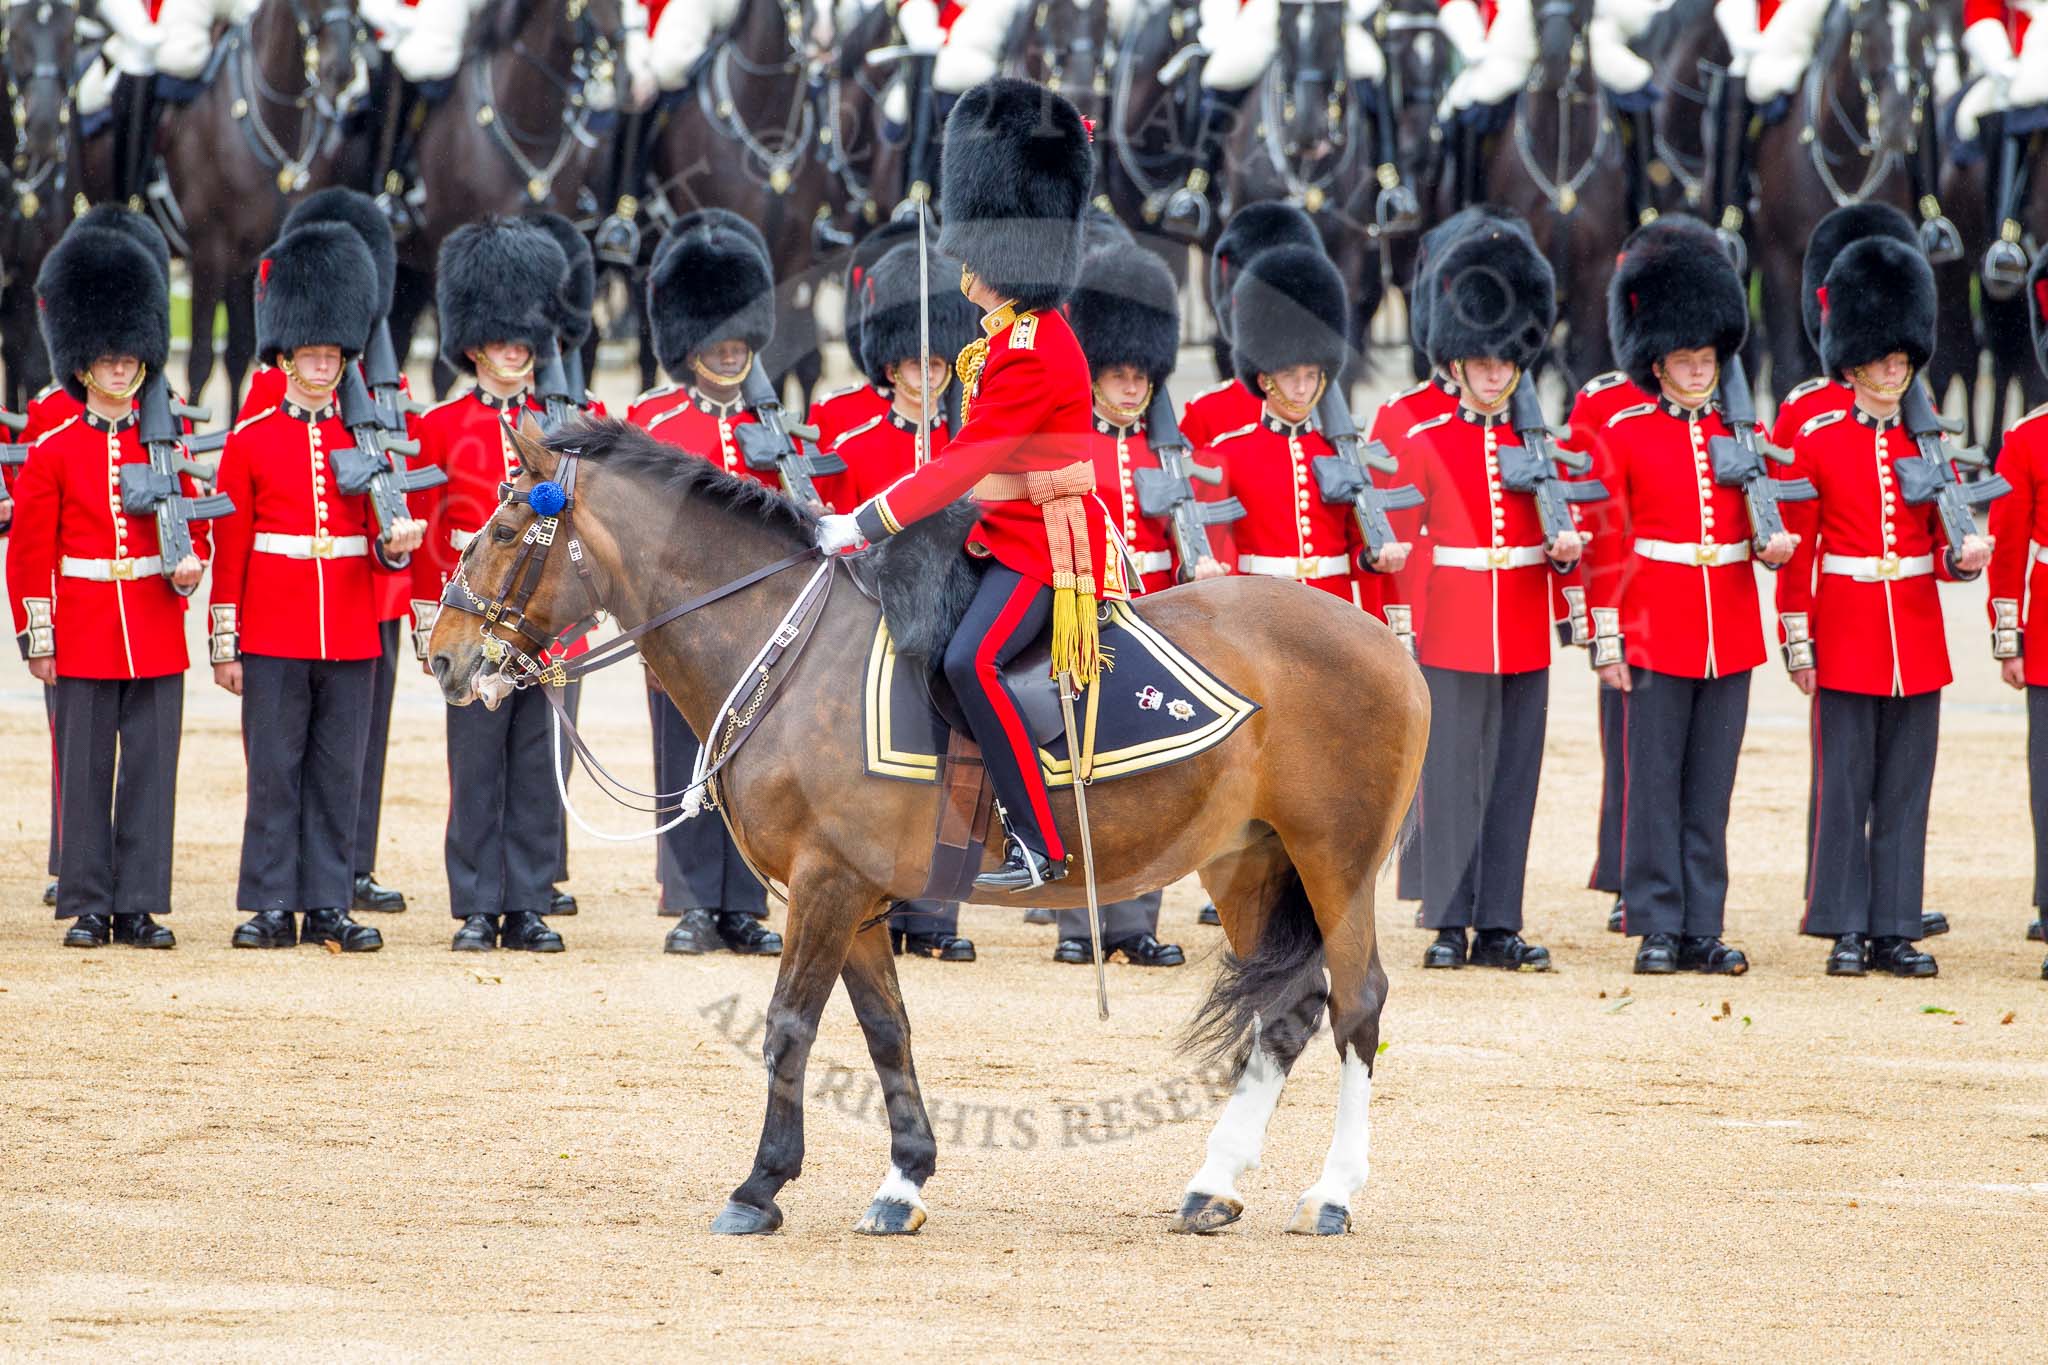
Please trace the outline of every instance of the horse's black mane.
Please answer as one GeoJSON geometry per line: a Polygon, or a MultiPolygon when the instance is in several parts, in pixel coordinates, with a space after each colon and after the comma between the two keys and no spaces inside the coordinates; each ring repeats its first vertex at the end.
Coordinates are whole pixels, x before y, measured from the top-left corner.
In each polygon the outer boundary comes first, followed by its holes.
{"type": "Polygon", "coordinates": [[[574,424],[546,439],[547,447],[556,452],[574,451],[582,458],[643,482],[677,499],[690,498],[706,501],[741,518],[774,529],[805,545],[816,538],[816,516],[779,492],[753,480],[726,474],[709,460],[660,441],[641,430],[615,419],[596,419],[574,424]]]}

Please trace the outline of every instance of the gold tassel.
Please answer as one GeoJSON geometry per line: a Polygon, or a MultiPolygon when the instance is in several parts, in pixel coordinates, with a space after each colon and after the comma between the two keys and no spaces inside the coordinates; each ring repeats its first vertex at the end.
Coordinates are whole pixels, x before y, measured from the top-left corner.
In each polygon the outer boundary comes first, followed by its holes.
{"type": "Polygon", "coordinates": [[[1051,675],[1056,678],[1076,669],[1078,652],[1078,634],[1079,628],[1074,580],[1072,574],[1055,572],[1053,576],[1053,599],[1050,651],[1051,675]]]}

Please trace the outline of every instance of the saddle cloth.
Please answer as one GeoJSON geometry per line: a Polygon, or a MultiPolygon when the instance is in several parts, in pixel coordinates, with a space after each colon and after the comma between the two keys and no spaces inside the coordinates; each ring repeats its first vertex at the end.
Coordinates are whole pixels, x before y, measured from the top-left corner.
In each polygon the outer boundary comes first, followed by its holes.
{"type": "MultiPolygon", "coordinates": [[[[1099,675],[1093,781],[1111,780],[1181,762],[1220,744],[1260,708],[1192,660],[1122,600],[1103,603],[1102,644],[1114,663],[1099,675]]],[[[957,714],[949,696],[934,696],[945,684],[917,662],[898,654],[885,618],[878,622],[863,675],[865,771],[874,776],[923,783],[935,782],[951,726],[946,714],[957,714]]],[[[1073,777],[1055,681],[1049,675],[1049,639],[1043,635],[1005,669],[1005,677],[1017,697],[1048,788],[1070,787],[1073,777]]],[[[1076,724],[1086,729],[1088,706],[1085,694],[1075,703],[1076,724]]]]}

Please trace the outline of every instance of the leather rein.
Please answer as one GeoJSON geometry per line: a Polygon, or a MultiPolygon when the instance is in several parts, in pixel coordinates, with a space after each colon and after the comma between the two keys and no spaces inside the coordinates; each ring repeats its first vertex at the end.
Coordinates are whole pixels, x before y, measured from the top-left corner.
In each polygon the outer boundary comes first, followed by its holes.
{"type": "MultiPolygon", "coordinates": [[[[572,660],[548,659],[550,653],[595,626],[604,611],[585,551],[573,525],[580,458],[575,451],[565,451],[556,478],[522,491],[510,482],[500,483],[500,510],[524,504],[534,515],[494,596],[485,599],[470,584],[461,561],[442,592],[440,604],[480,618],[485,660],[499,665],[515,691],[540,685],[577,757],[617,803],[659,815],[678,809],[687,792],[644,793],[622,782],[605,768],[576,729],[560,695],[569,683],[638,654],[638,641],[660,628],[795,567],[823,557],[815,545],[801,549],[664,610],[572,660]],[[548,631],[527,613],[557,541],[563,541],[590,605],[589,610],[561,631],[548,631]],[[651,808],[636,807],[617,793],[659,803],[651,808]],[[526,647],[497,632],[509,629],[526,647]]],[[[730,698],[703,742],[708,760],[692,787],[708,783],[730,761],[778,696],[822,617],[837,573],[821,564],[822,591],[806,589],[732,693],[737,699],[751,678],[755,683],[741,713],[730,698]]],[[[488,524],[469,544],[484,540],[488,524]]]]}

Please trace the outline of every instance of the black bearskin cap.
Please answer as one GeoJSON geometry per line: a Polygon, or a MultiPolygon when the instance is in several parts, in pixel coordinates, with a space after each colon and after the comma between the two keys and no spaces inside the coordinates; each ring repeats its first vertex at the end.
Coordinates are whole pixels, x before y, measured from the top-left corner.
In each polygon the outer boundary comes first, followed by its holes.
{"type": "Polygon", "coordinates": [[[1094,169],[1089,134],[1074,106],[1062,97],[1028,80],[998,77],[967,90],[949,115],[944,134],[940,202],[943,220],[938,244],[996,291],[1027,310],[1057,307],[1077,285],[1082,255],[1082,218],[1087,208],[1094,169]]]}
{"type": "Polygon", "coordinates": [[[74,398],[84,401],[85,389],[75,377],[102,356],[134,355],[153,373],[161,373],[168,360],[170,339],[168,286],[163,271],[135,233],[82,218],[74,223],[43,262],[36,284],[41,326],[55,377],[74,398]]]}
{"type": "Polygon", "coordinates": [[[1696,219],[1672,213],[1638,229],[1625,242],[1608,291],[1607,317],[1616,362],[1637,386],[1654,395],[1659,387],[1653,367],[1672,351],[1712,345],[1723,367],[1743,343],[1748,329],[1748,297],[1742,281],[1719,248],[1712,230],[1696,219]]]}
{"type": "Polygon", "coordinates": [[[1448,247],[1436,260],[1429,323],[1429,359],[1437,366],[1472,357],[1493,357],[1527,370],[1542,352],[1554,323],[1556,306],[1554,272],[1520,225],[1498,220],[1479,225],[1448,247]]]}
{"type": "MultiPolygon", "coordinates": [[[[864,279],[861,369],[876,388],[888,386],[887,367],[893,363],[920,354],[918,294],[919,264],[916,242],[899,243],[876,262],[864,279]]],[[[930,337],[930,354],[951,367],[958,354],[980,335],[980,313],[958,290],[959,262],[934,251],[928,261],[930,337]]]]}
{"type": "Polygon", "coordinates": [[[1918,249],[1915,227],[1903,213],[1885,202],[1862,202],[1842,206],[1827,214],[1815,227],[1808,240],[1802,264],[1801,315],[1806,337],[1817,353],[1820,349],[1821,317],[1818,293],[1838,255],[1851,243],[1867,237],[1884,237],[1918,249]]]}
{"type": "Polygon", "coordinates": [[[74,226],[87,225],[112,229],[127,234],[146,250],[167,280],[169,275],[170,251],[162,231],[150,216],[113,203],[102,203],[91,207],[74,222],[74,226]]]}
{"type": "Polygon", "coordinates": [[[568,266],[560,248],[548,234],[515,219],[489,218],[461,226],[445,240],[438,258],[436,288],[443,360],[461,372],[475,373],[467,352],[492,343],[525,343],[539,359],[549,354],[555,343],[552,301],[568,266]]]}
{"type": "Polygon", "coordinates": [[[1080,284],[1069,306],[1070,322],[1093,374],[1120,363],[1138,366],[1157,390],[1176,367],[1180,333],[1178,290],[1168,267],[1150,251],[1125,247],[1092,253],[1084,263],[1080,284]]]}
{"type": "Polygon", "coordinates": [[[1411,344],[1417,353],[1426,357],[1429,353],[1429,324],[1437,291],[1435,267],[1452,245],[1478,229],[1501,228],[1529,236],[1526,223],[1497,209],[1474,205],[1459,210],[1425,232],[1420,238],[1411,280],[1406,294],[1411,344]]]}
{"type": "Polygon", "coordinates": [[[1238,380],[1257,393],[1256,377],[1307,363],[1318,364],[1333,381],[1346,359],[1348,302],[1343,281],[1334,264],[1317,248],[1295,245],[1272,248],[1250,259],[1232,288],[1232,366],[1238,380]]]}
{"type": "Polygon", "coordinates": [[[1307,213],[1290,202],[1274,200],[1253,202],[1235,212],[1226,223],[1213,248],[1209,270],[1209,300],[1222,337],[1228,342],[1231,330],[1231,298],[1234,285],[1249,261],[1260,253],[1281,246],[1299,246],[1322,251],[1322,239],[1307,213]]]}
{"type": "MultiPolygon", "coordinates": [[[[856,242],[850,251],[844,281],[843,333],[848,352],[856,367],[864,367],[863,328],[867,303],[865,283],[876,263],[896,245],[908,241],[914,245],[916,238],[915,219],[890,219],[879,225],[856,242]]],[[[949,265],[954,292],[958,292],[958,263],[949,265]]],[[[938,256],[935,242],[931,244],[931,255],[938,256]]]]}
{"type": "Polygon", "coordinates": [[[306,346],[337,345],[348,359],[360,355],[378,318],[376,265],[370,252],[352,228],[340,222],[314,222],[288,232],[269,248],[258,264],[255,298],[257,356],[268,363],[306,346]]]}
{"type": "Polygon", "coordinates": [[[2029,270],[2027,282],[2030,325],[2037,365],[2048,374],[2048,247],[2044,247],[2035,257],[2029,270]]]}
{"type": "Polygon", "coordinates": [[[1936,332],[1936,289],[1931,267],[1915,243],[1910,245],[1882,236],[1855,241],[1843,249],[1827,273],[1821,298],[1820,353],[1824,372],[1830,379],[1899,350],[1917,372],[1932,358],[1936,332]]]}
{"type": "Polygon", "coordinates": [[[564,351],[580,349],[591,332],[596,282],[596,269],[593,251],[588,239],[560,214],[544,210],[531,210],[522,219],[552,237],[563,252],[569,266],[552,300],[556,334],[564,351]]]}
{"type": "Polygon", "coordinates": [[[670,375],[679,379],[688,374],[688,357],[712,342],[736,338],[758,353],[774,335],[776,304],[772,268],[757,230],[735,227],[732,214],[706,212],[695,213],[678,222],[661,244],[648,278],[646,302],[657,360],[670,375]]]}
{"type": "Polygon", "coordinates": [[[376,271],[375,305],[378,319],[389,315],[395,289],[397,259],[390,221],[369,195],[337,185],[311,194],[288,213],[280,231],[280,238],[309,223],[330,222],[345,224],[358,235],[371,255],[376,271]]]}
{"type": "Polygon", "coordinates": [[[1082,219],[1083,243],[1083,271],[1087,270],[1088,258],[1105,249],[1137,245],[1129,228],[1110,210],[1091,201],[1082,219]]]}

